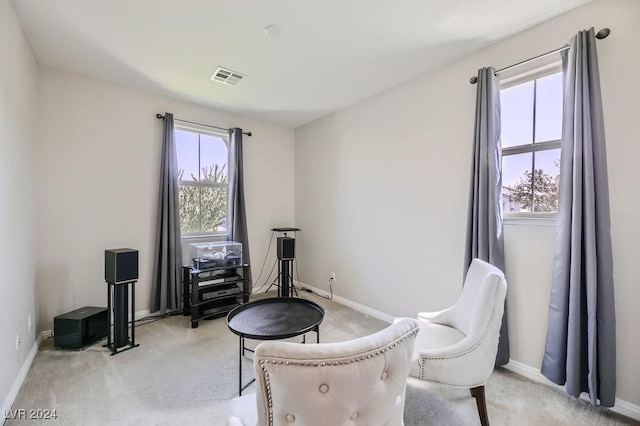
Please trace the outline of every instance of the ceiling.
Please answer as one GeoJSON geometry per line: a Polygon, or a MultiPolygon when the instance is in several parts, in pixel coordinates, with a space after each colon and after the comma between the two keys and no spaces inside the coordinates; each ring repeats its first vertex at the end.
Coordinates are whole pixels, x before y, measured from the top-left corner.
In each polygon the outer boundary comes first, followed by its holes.
{"type": "Polygon", "coordinates": [[[155,92],[295,128],[413,78],[421,74],[591,0],[347,0],[251,0],[231,1],[207,0],[11,0],[39,63],[108,81],[155,92]],[[246,75],[237,86],[229,86],[209,80],[218,65],[246,75]],[[273,23],[283,30],[279,37],[269,37],[263,29],[273,23]]]}

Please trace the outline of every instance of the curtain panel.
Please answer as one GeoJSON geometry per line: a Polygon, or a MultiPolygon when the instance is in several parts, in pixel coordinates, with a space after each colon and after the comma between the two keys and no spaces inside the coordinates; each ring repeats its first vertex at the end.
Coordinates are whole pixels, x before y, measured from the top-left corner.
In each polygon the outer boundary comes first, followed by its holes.
{"type": "MultiPolygon", "coordinates": [[[[501,130],[500,91],[499,82],[493,67],[485,67],[478,71],[475,126],[468,209],[464,269],[465,276],[473,258],[478,258],[494,265],[504,272],[504,250],[501,199],[502,178],[501,173],[501,144],[500,140],[501,130]]],[[[504,365],[510,361],[506,301],[505,308],[501,326],[496,365],[504,365]]]]}
{"type": "Polygon", "coordinates": [[[165,314],[167,310],[179,309],[182,290],[181,275],[182,255],[179,210],[178,170],[174,131],[174,121],[172,113],[165,113],[163,134],[159,192],[158,199],[156,234],[153,256],[154,262],[151,295],[150,312],[160,311],[161,314],[165,314]]]}
{"type": "Polygon", "coordinates": [[[593,28],[580,32],[570,40],[570,50],[563,52],[564,100],[558,217],[552,287],[549,309],[546,343],[541,372],[554,383],[565,386],[568,394],[577,397],[583,392],[588,392],[592,404],[610,407],[615,404],[616,372],[616,342],[612,244],[610,233],[609,197],[604,125],[595,33],[593,28]]]}
{"type": "Polygon", "coordinates": [[[230,226],[228,238],[230,240],[242,243],[243,262],[250,265],[250,257],[246,215],[245,206],[243,168],[243,137],[242,129],[238,128],[233,128],[229,130],[229,161],[230,165],[229,170],[228,203],[228,218],[227,222],[230,226]]]}

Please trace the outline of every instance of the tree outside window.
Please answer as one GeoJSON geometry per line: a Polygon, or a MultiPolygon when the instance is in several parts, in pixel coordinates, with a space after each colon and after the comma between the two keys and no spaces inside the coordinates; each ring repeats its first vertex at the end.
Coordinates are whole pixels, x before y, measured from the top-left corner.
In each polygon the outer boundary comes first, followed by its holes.
{"type": "Polygon", "coordinates": [[[228,179],[228,148],[226,136],[204,133],[186,129],[175,130],[179,173],[178,177],[179,191],[179,210],[182,235],[188,235],[224,234],[226,229],[228,179]]]}

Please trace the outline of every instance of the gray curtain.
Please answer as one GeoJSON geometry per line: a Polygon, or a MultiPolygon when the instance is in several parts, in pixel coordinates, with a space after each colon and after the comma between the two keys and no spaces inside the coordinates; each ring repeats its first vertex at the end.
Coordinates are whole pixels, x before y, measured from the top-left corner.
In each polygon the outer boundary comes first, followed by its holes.
{"type": "Polygon", "coordinates": [[[588,392],[591,403],[611,407],[615,402],[616,372],[616,347],[612,249],[610,233],[609,197],[603,115],[595,37],[593,28],[588,31],[581,31],[571,40],[568,52],[563,52],[564,94],[564,109],[561,152],[559,207],[553,277],[545,352],[541,372],[550,380],[561,385],[565,384],[567,393],[577,398],[581,392],[588,392]]]}
{"type": "Polygon", "coordinates": [[[157,215],[156,238],[153,256],[154,263],[150,309],[151,313],[160,310],[160,314],[165,314],[167,309],[171,310],[180,308],[182,286],[181,281],[181,274],[182,256],[179,211],[179,197],[177,155],[175,144],[173,115],[165,112],[162,146],[162,153],[157,215]]]}
{"type": "Polygon", "coordinates": [[[238,128],[229,129],[229,139],[230,143],[229,150],[230,165],[229,170],[228,207],[228,215],[227,222],[230,227],[228,239],[242,243],[242,254],[244,263],[250,264],[249,246],[246,219],[244,191],[243,168],[243,164],[242,129],[238,128]]]}
{"type": "MultiPolygon", "coordinates": [[[[500,98],[499,83],[493,67],[481,68],[478,73],[475,126],[471,178],[469,198],[464,267],[465,276],[473,258],[478,258],[490,263],[504,271],[504,252],[501,198],[502,179],[501,174],[501,143],[500,98]]],[[[505,306],[496,361],[496,365],[503,365],[509,362],[509,347],[506,302],[505,306]]]]}

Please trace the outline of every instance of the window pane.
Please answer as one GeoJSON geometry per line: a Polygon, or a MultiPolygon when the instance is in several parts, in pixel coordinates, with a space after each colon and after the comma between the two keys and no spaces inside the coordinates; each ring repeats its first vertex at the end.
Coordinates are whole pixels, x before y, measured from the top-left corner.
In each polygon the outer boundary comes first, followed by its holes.
{"type": "Polygon", "coordinates": [[[531,81],[515,86],[501,90],[501,131],[502,147],[507,147],[532,143],[533,133],[533,91],[534,83],[531,81]]]}
{"type": "Polygon", "coordinates": [[[536,87],[536,127],[535,142],[541,142],[553,140],[559,140],[561,136],[563,102],[562,73],[557,73],[537,80],[536,87]]]}
{"type": "Polygon", "coordinates": [[[557,212],[558,206],[559,175],[560,163],[560,149],[540,151],[535,153],[535,172],[534,181],[535,185],[534,200],[534,212],[557,212]]]}
{"type": "Polygon", "coordinates": [[[515,212],[531,212],[532,196],[531,170],[532,164],[532,153],[519,154],[503,156],[502,161],[502,176],[503,180],[502,199],[504,213],[515,212]]]}
{"type": "Polygon", "coordinates": [[[182,180],[185,184],[180,185],[179,202],[181,231],[186,234],[194,234],[226,231],[227,200],[228,166],[228,148],[223,138],[217,136],[182,130],[176,130],[175,133],[178,158],[178,165],[182,180]],[[208,182],[226,185],[222,187],[197,186],[192,186],[188,181],[208,182]]]}
{"type": "Polygon", "coordinates": [[[226,222],[227,188],[190,186],[186,185],[181,185],[179,189],[180,205],[180,216],[181,232],[186,233],[196,233],[217,232],[226,231],[226,222]]]}
{"type": "Polygon", "coordinates": [[[200,188],[195,186],[187,186],[179,185],[179,203],[180,225],[182,233],[195,233],[200,231],[200,188]]]}
{"type": "Polygon", "coordinates": [[[201,190],[201,208],[200,208],[202,219],[202,232],[213,232],[226,230],[227,198],[227,188],[213,187],[202,187],[201,190]]]}
{"type": "Polygon", "coordinates": [[[177,153],[177,158],[179,173],[179,180],[192,181],[197,181],[199,178],[199,167],[198,134],[181,130],[174,130],[177,153]]]}
{"type": "Polygon", "coordinates": [[[202,181],[209,182],[223,183],[227,182],[228,172],[227,174],[228,152],[227,146],[222,138],[203,134],[201,137],[201,165],[202,181]]]}

